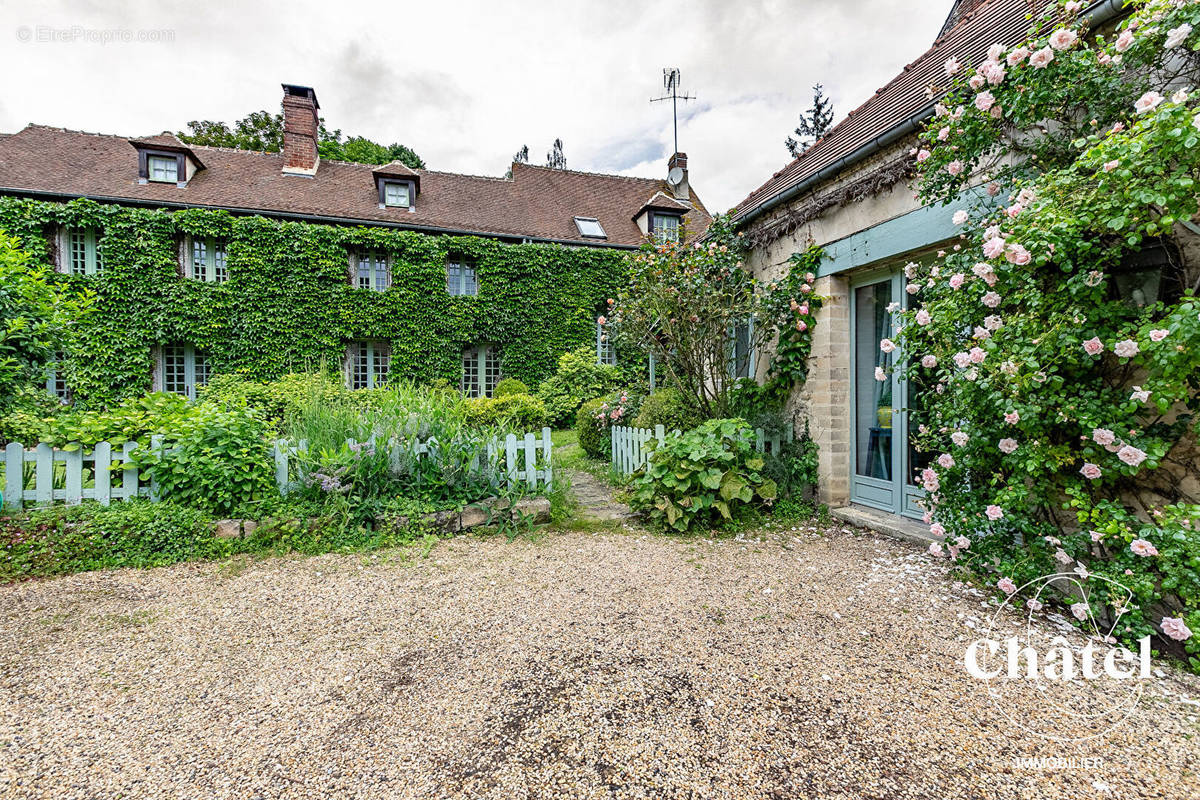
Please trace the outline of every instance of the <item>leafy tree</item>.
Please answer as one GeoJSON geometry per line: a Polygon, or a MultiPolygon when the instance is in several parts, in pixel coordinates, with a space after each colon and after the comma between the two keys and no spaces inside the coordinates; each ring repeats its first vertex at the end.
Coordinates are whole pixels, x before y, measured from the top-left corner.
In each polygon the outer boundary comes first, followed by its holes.
{"type": "Polygon", "coordinates": [[[64,288],[57,283],[49,267],[35,263],[14,238],[0,232],[0,408],[6,408],[22,388],[38,383],[45,366],[68,341],[74,324],[86,314],[92,301],[92,293],[64,288]]]}
{"type": "MultiPolygon", "coordinates": [[[[235,122],[232,128],[224,122],[204,120],[187,122],[188,131],[176,134],[183,141],[190,144],[256,151],[277,152],[283,148],[283,112],[273,114],[265,110],[253,112],[235,122]]],[[[328,130],[322,117],[319,121],[318,152],[322,158],[370,164],[383,164],[397,159],[413,169],[425,168],[425,162],[410,148],[402,144],[383,145],[363,137],[351,136],[343,141],[341,129],[328,130]]]]}
{"type": "Polygon", "coordinates": [[[798,127],[794,129],[795,137],[789,136],[784,142],[791,156],[796,157],[828,132],[832,126],[834,111],[831,100],[823,95],[823,84],[816,84],[813,88],[813,103],[809,110],[800,115],[798,127]]]}
{"type": "Polygon", "coordinates": [[[547,154],[546,162],[546,166],[556,169],[566,169],[567,165],[566,158],[563,149],[563,143],[561,138],[556,138],[553,143],[552,148],[547,154]]]}
{"type": "Polygon", "coordinates": [[[528,145],[524,145],[512,156],[512,161],[527,164],[529,161],[529,149],[528,145]]]}

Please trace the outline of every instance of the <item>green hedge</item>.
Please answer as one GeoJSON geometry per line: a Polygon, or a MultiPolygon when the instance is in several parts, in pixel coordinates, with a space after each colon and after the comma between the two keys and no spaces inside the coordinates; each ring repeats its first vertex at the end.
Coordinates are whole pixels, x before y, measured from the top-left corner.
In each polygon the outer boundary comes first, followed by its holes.
{"type": "Polygon", "coordinates": [[[16,237],[39,259],[50,259],[59,226],[101,229],[105,272],[93,277],[62,275],[55,280],[88,285],[98,293],[92,316],[79,329],[78,345],[69,353],[64,372],[77,400],[86,405],[106,405],[147,392],[151,383],[151,345],[179,342],[207,350],[214,371],[264,379],[325,365],[340,368],[348,340],[391,340],[393,347],[391,367],[394,376],[425,382],[441,378],[458,385],[462,348],[488,342],[501,347],[503,373],[532,385],[554,372],[561,353],[594,341],[597,308],[626,281],[625,251],[540,244],[509,245],[480,237],[431,235],[388,229],[275,221],[216,210],[190,209],[175,212],[100,204],[87,200],[58,203],[19,198],[0,198],[0,229],[16,237]],[[179,276],[180,239],[185,235],[217,237],[227,242],[228,283],[211,284],[179,276]],[[347,281],[350,249],[381,251],[392,258],[393,286],[383,294],[351,287],[347,281]],[[450,255],[475,259],[481,293],[476,297],[450,297],[445,290],[445,262],[450,255]]]}

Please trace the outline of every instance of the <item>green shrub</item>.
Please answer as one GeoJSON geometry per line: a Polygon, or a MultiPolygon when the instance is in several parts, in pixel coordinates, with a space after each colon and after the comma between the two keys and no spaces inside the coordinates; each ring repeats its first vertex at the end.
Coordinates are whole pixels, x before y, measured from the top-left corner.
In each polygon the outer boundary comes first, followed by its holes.
{"type": "Polygon", "coordinates": [[[632,422],[634,427],[653,429],[657,425],[663,425],[667,431],[678,430],[685,431],[696,427],[702,420],[698,411],[688,404],[682,394],[672,387],[661,387],[645,398],[639,412],[632,422]]]}
{"type": "Polygon", "coordinates": [[[597,363],[595,349],[593,345],[586,345],[560,356],[557,372],[538,387],[537,395],[546,406],[549,416],[549,423],[555,427],[568,427],[574,424],[576,412],[584,402],[608,393],[618,385],[621,373],[616,367],[597,363]]]}
{"type": "Polygon", "coordinates": [[[495,426],[499,425],[527,432],[540,430],[547,422],[547,410],[542,401],[528,394],[508,394],[503,396],[471,398],[464,402],[467,421],[474,426],[495,426]]]}
{"type": "Polygon", "coordinates": [[[178,421],[164,437],[161,450],[140,449],[134,453],[137,466],[157,484],[161,496],[185,505],[219,514],[228,514],[237,506],[264,496],[275,491],[268,427],[256,411],[246,408],[225,410],[213,405],[201,405],[190,415],[178,421]]]}
{"type": "Polygon", "coordinates": [[[611,434],[608,425],[602,425],[598,417],[606,401],[602,398],[586,401],[579,409],[576,418],[575,426],[580,446],[590,457],[605,460],[611,459],[611,434]]]}
{"type": "Polygon", "coordinates": [[[108,441],[116,445],[129,441],[141,440],[154,433],[171,433],[197,414],[199,407],[189,403],[186,397],[174,393],[159,392],[127,400],[108,410],[64,410],[55,417],[46,418],[41,439],[56,447],[71,443],[81,443],[85,448],[101,441],[108,441]]]}
{"type": "Polygon", "coordinates": [[[520,394],[525,395],[531,394],[529,387],[522,381],[512,378],[504,378],[498,382],[493,391],[493,397],[498,398],[508,395],[520,394]]]}
{"type": "Polygon", "coordinates": [[[25,387],[17,392],[0,411],[0,447],[11,441],[15,441],[30,446],[42,441],[55,417],[64,411],[63,406],[42,387],[25,387]]]}
{"type": "Polygon", "coordinates": [[[298,411],[301,405],[316,396],[323,402],[335,402],[347,398],[350,394],[338,376],[328,373],[291,373],[269,382],[254,381],[234,374],[217,375],[201,390],[200,399],[229,408],[247,406],[261,411],[265,419],[273,421],[282,421],[298,411]]]}
{"type": "Polygon", "coordinates": [[[652,443],[648,464],[634,473],[632,507],[644,513],[650,521],[680,531],[711,527],[715,523],[738,519],[763,504],[771,504],[778,494],[775,482],[763,474],[765,460],[754,451],[754,433],[745,421],[738,419],[720,419],[709,421],[677,437],[668,437],[660,444],[652,443]]]}

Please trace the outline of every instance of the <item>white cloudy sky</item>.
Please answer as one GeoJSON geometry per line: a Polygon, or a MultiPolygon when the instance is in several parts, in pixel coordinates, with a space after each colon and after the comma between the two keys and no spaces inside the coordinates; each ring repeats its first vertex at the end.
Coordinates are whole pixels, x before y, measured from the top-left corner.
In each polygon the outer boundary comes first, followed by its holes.
{"type": "Polygon", "coordinates": [[[183,128],[192,119],[233,120],[254,109],[278,110],[281,81],[315,86],[327,124],[349,133],[411,145],[433,169],[492,175],[503,174],[514,151],[524,143],[538,162],[556,136],[563,138],[570,168],[651,176],[662,175],[671,146],[670,105],[647,102],[661,91],[663,66],[680,67],[685,89],[699,96],[680,113],[680,147],[689,154],[692,184],[714,211],[731,207],[789,160],[783,142],[816,82],[823,82],[840,119],[930,45],[949,9],[952,0],[568,0],[525,2],[514,0],[393,0],[389,2],[236,2],[232,0],[4,0],[0,13],[0,131],[12,132],[31,122],[130,136],[183,128]],[[127,31],[136,41],[104,43],[87,39],[111,31],[127,31]],[[160,42],[136,42],[140,31],[172,31],[160,42]]]}

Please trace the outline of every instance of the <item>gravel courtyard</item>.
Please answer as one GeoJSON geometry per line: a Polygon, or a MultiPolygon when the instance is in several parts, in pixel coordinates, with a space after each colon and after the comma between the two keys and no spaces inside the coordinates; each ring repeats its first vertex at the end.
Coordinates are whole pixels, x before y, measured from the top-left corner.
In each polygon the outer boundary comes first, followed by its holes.
{"type": "Polygon", "coordinates": [[[1004,720],[961,666],[968,626],[989,613],[980,600],[907,545],[837,529],[770,533],[764,541],[676,539],[639,533],[551,533],[538,541],[460,538],[441,543],[425,556],[419,548],[366,555],[193,564],[150,571],[112,571],[0,587],[0,797],[79,798],[637,797],[654,798],[1179,798],[1200,796],[1200,681],[1169,672],[1152,680],[1133,718],[1099,743],[1070,746],[1029,739],[1004,720]],[[1013,763],[1020,756],[1101,756],[1098,769],[1022,769],[1013,763]]]}

